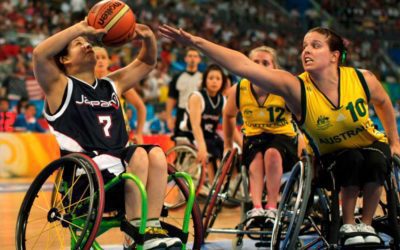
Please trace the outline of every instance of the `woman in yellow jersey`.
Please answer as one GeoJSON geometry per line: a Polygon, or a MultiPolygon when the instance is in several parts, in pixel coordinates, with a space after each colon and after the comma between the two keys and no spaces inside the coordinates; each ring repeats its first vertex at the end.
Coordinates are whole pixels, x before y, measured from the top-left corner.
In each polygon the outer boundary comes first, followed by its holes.
{"type": "MultiPolygon", "coordinates": [[[[223,115],[224,144],[225,149],[232,148],[233,142],[232,140],[236,129],[236,116],[239,111],[241,112],[243,119],[242,131],[244,135],[243,155],[243,159],[242,163],[249,169],[250,189],[253,205],[253,209],[247,212],[247,226],[251,226],[256,217],[265,217],[266,222],[272,226],[276,215],[281,179],[283,172],[288,172],[298,159],[297,154],[297,140],[291,113],[286,107],[284,99],[276,95],[270,94],[259,87],[251,83],[246,79],[242,79],[240,83],[230,88],[228,95],[228,100],[223,115]],[[267,203],[264,210],[262,206],[262,196],[264,188],[264,176],[266,179],[266,188],[268,195],[267,203]]],[[[278,64],[275,50],[269,47],[262,46],[252,50],[249,54],[249,58],[256,63],[262,65],[267,68],[278,68],[278,64]]]]}
{"type": "MultiPolygon", "coordinates": [[[[120,101],[123,108],[123,113],[128,134],[130,134],[131,130],[128,119],[126,113],[127,106],[126,101],[130,103],[136,108],[137,112],[137,128],[135,134],[135,142],[138,144],[143,144],[143,136],[142,132],[146,121],[146,107],[143,101],[136,91],[132,88],[124,93],[120,101]]],[[[110,73],[108,69],[110,62],[109,54],[105,48],[101,47],[94,47],[93,49],[96,55],[96,60],[97,58],[95,69],[96,78],[100,78],[104,77],[110,73]]]]}
{"type": "Polygon", "coordinates": [[[302,62],[305,72],[298,77],[294,76],[287,71],[266,68],[252,61],[241,53],[218,45],[199,37],[163,24],[159,29],[161,34],[166,37],[187,45],[196,47],[206,55],[235,74],[245,77],[268,92],[282,96],[285,100],[287,105],[310,137],[321,159],[329,162],[329,158],[334,160],[337,182],[341,187],[341,193],[344,225],[340,229],[345,245],[369,243],[374,243],[380,240],[371,226],[372,219],[378,204],[382,191],[383,179],[387,170],[391,154],[400,154],[400,147],[393,107],[391,101],[377,78],[369,71],[339,66],[342,59],[347,52],[342,38],[332,31],[325,28],[315,28],[307,32],[303,40],[303,48],[301,56],[302,62]],[[386,136],[375,129],[369,118],[368,109],[368,101],[373,104],[386,132],[386,136]],[[355,224],[354,211],[356,200],[361,190],[363,197],[362,224],[355,224]]]}

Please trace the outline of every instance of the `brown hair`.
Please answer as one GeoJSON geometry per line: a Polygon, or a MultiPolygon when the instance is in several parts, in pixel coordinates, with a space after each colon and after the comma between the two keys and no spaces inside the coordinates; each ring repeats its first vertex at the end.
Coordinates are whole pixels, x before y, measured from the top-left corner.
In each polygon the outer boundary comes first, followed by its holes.
{"type": "Polygon", "coordinates": [[[346,48],[344,39],[334,31],[328,28],[318,27],[317,27],[308,31],[307,33],[316,32],[323,35],[327,38],[329,47],[331,51],[339,51],[340,55],[339,56],[339,65],[344,64],[346,60],[347,54],[347,48],[346,48]]]}

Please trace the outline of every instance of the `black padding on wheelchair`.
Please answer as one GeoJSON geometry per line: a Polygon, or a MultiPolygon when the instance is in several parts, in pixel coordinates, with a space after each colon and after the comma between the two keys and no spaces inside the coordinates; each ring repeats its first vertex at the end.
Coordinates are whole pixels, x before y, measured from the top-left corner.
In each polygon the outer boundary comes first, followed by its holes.
{"type": "Polygon", "coordinates": [[[130,224],[126,219],[123,219],[121,222],[120,230],[124,232],[130,236],[135,242],[135,244],[143,245],[144,243],[144,235],[140,235],[139,233],[139,229],[130,224]]]}
{"type": "Polygon", "coordinates": [[[188,240],[189,234],[187,233],[185,233],[180,229],[170,224],[166,223],[162,221],[160,221],[161,225],[163,229],[167,230],[169,236],[172,236],[180,238],[182,242],[187,242],[188,240]]]}

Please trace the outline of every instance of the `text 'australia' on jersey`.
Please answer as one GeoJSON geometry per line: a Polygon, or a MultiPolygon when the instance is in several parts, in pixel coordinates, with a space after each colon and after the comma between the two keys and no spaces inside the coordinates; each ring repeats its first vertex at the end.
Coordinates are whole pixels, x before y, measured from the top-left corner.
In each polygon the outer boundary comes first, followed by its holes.
{"type": "Polygon", "coordinates": [[[68,82],[61,106],[55,113],[50,115],[46,110],[45,115],[51,130],[55,135],[61,149],[73,152],[89,152],[94,151],[103,152],[122,149],[126,146],[128,139],[121,107],[113,81],[107,78],[97,79],[93,86],[73,77],[68,77],[68,82]]]}
{"type": "Polygon", "coordinates": [[[302,118],[301,125],[306,132],[310,137],[321,155],[343,149],[363,147],[371,144],[376,141],[387,142],[385,135],[376,129],[369,117],[368,109],[369,93],[368,87],[361,72],[353,68],[345,67],[339,67],[339,102],[337,107],[324,95],[312,81],[308,73],[304,73],[299,76],[302,82],[302,118]]]}

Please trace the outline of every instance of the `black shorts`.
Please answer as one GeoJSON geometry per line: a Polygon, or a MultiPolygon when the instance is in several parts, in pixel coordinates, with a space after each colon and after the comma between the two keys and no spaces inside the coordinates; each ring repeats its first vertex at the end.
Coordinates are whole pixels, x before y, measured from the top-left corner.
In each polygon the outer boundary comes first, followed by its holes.
{"type": "MultiPolygon", "coordinates": [[[[125,182],[122,178],[117,184],[105,193],[105,205],[104,212],[119,211],[124,213],[125,209],[125,201],[124,197],[125,191],[125,182]]],[[[148,154],[152,148],[157,147],[157,145],[132,145],[120,150],[109,151],[107,152],[102,152],[102,154],[105,153],[109,154],[121,159],[121,161],[124,167],[128,164],[135,151],[139,146],[145,149],[148,154]]],[[[87,188],[88,184],[87,178],[80,178],[77,182],[74,189],[73,200],[82,199],[82,192],[87,188]]],[[[104,185],[112,179],[117,176],[106,169],[101,171],[103,178],[104,185]]],[[[94,157],[95,156],[89,153],[90,157],[94,157]]]]}
{"type": "Polygon", "coordinates": [[[211,137],[205,138],[205,142],[207,147],[208,154],[212,155],[211,156],[211,161],[218,160],[222,160],[224,145],[224,143],[221,137],[217,134],[216,134],[211,137]]]}
{"type": "Polygon", "coordinates": [[[386,175],[389,173],[391,158],[391,153],[389,144],[377,141],[370,145],[362,148],[348,149],[341,150],[336,152],[324,155],[321,158],[321,162],[324,167],[332,167],[335,178],[335,180],[339,187],[358,186],[361,188],[367,183],[377,183],[381,185],[384,183],[386,175]]]}
{"type": "Polygon", "coordinates": [[[277,134],[270,134],[265,133],[255,136],[247,137],[245,136],[243,140],[243,152],[242,163],[246,166],[247,170],[258,152],[261,152],[263,156],[267,149],[271,148],[275,148],[279,151],[283,161],[283,171],[286,172],[291,171],[291,170],[295,163],[299,160],[297,152],[298,148],[297,143],[297,138],[293,138],[288,136],[277,134]]]}

